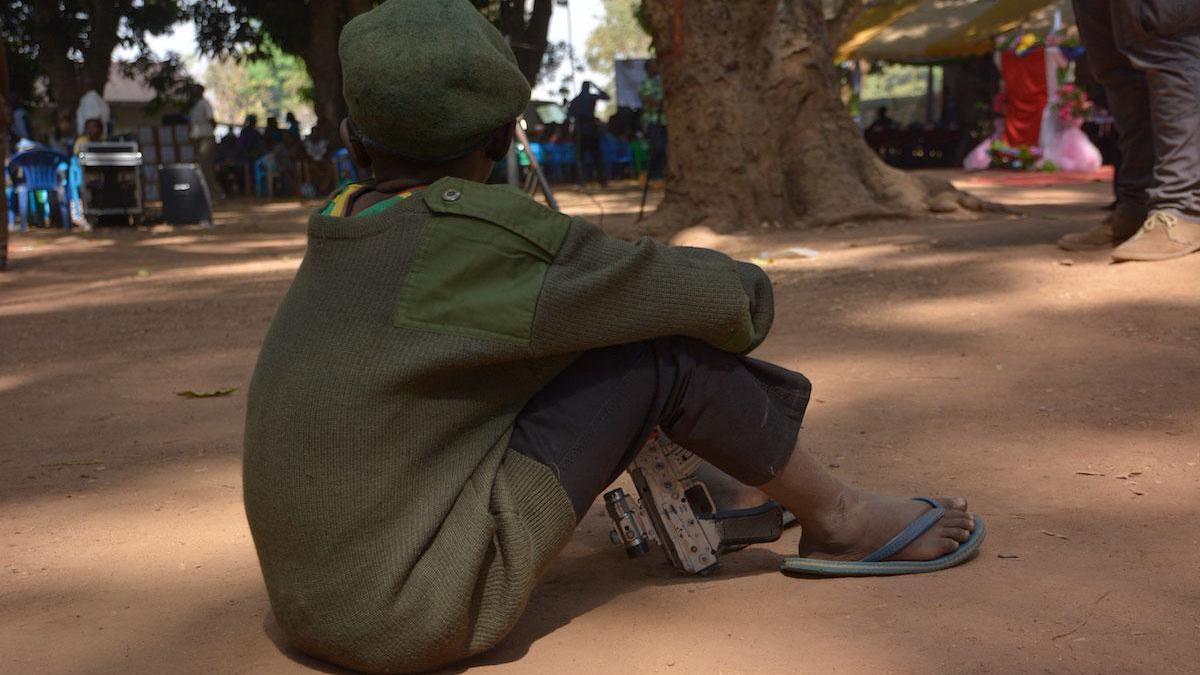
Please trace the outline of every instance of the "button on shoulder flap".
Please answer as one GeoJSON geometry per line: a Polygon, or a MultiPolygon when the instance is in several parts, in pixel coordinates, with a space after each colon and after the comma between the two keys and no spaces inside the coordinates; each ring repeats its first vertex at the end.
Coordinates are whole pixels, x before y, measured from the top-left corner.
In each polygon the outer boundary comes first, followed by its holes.
{"type": "Polygon", "coordinates": [[[449,178],[434,183],[423,197],[433,214],[425,226],[419,247],[407,276],[394,317],[395,326],[463,335],[529,345],[535,310],[547,272],[567,235],[570,219],[505,186],[490,186],[449,178]]]}

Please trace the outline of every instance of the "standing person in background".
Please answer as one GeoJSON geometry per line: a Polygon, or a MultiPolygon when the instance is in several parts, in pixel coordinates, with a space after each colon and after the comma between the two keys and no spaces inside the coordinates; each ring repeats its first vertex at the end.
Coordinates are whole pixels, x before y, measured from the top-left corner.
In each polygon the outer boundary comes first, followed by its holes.
{"type": "Polygon", "coordinates": [[[249,113],[246,117],[237,140],[241,158],[245,166],[243,184],[247,186],[247,193],[252,192],[254,163],[265,153],[265,144],[262,133],[257,129],[257,116],[249,113]]]}
{"type": "Polygon", "coordinates": [[[22,141],[34,141],[34,132],[28,111],[19,94],[14,93],[9,99],[11,106],[8,143],[12,146],[19,146],[22,141]]]}
{"type": "Polygon", "coordinates": [[[111,121],[111,109],[100,92],[96,88],[92,79],[89,75],[85,74],[80,77],[80,86],[85,92],[81,98],[76,110],[75,121],[75,132],[77,136],[86,134],[85,125],[88,120],[93,118],[100,119],[106,134],[108,133],[111,121]]]}
{"type": "Polygon", "coordinates": [[[656,59],[651,59],[646,62],[645,69],[647,77],[639,87],[639,94],[643,104],[642,117],[649,149],[647,180],[664,178],[665,174],[667,143],[667,124],[663,106],[663,91],[659,65],[656,59]]]}
{"type": "Polygon", "coordinates": [[[589,156],[600,181],[601,187],[607,187],[608,179],[608,166],[603,156],[600,145],[601,132],[599,123],[595,116],[596,102],[610,100],[610,95],[595,87],[591,81],[584,81],[580,93],[568,104],[568,115],[574,120],[577,151],[576,158],[580,184],[586,187],[587,177],[585,170],[585,156],[589,156]]]}
{"type": "Polygon", "coordinates": [[[244,158],[251,163],[265,152],[263,135],[257,128],[257,116],[253,114],[248,114],[237,139],[244,158]]]}
{"type": "Polygon", "coordinates": [[[1086,250],[1116,246],[1111,257],[1116,261],[1153,261],[1177,258],[1200,250],[1200,4],[1192,0],[1074,0],[1076,19],[1092,73],[1105,88],[1120,136],[1121,162],[1117,184],[1118,206],[1106,220],[1091,230],[1066,235],[1057,242],[1065,250],[1086,250]]]}
{"type": "Polygon", "coordinates": [[[301,141],[303,138],[301,134],[300,124],[294,113],[290,111],[286,113],[285,120],[287,124],[287,129],[297,141],[301,141]]]}
{"type": "Polygon", "coordinates": [[[283,141],[283,132],[279,126],[277,117],[271,116],[267,118],[263,134],[265,143],[265,147],[268,152],[273,151],[278,144],[283,141]]]}
{"type": "Polygon", "coordinates": [[[198,162],[201,168],[212,195],[219,199],[224,199],[223,189],[217,179],[215,170],[216,158],[215,126],[213,109],[204,96],[205,86],[196,83],[188,89],[193,102],[188,114],[189,138],[195,144],[198,162]]]}

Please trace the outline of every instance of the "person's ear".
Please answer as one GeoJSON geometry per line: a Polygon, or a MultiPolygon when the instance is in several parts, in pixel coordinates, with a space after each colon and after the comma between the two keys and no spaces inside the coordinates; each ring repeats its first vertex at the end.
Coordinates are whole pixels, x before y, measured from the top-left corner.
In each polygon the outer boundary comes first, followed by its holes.
{"type": "Polygon", "coordinates": [[[341,123],[339,129],[342,142],[347,149],[354,164],[365,169],[369,169],[372,163],[371,158],[367,151],[362,141],[355,132],[349,118],[344,118],[341,123]]]}
{"type": "Polygon", "coordinates": [[[498,128],[493,133],[491,138],[484,149],[487,156],[492,162],[497,162],[505,158],[511,145],[512,145],[515,133],[515,122],[498,128]]]}

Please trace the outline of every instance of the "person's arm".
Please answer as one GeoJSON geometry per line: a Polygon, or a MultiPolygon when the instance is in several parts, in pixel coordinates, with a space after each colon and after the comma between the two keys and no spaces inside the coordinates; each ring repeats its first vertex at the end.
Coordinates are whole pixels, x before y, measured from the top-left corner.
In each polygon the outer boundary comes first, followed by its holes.
{"type": "Polygon", "coordinates": [[[612,238],[591,224],[550,210],[508,186],[481,185],[454,178],[444,178],[431,185],[422,198],[434,215],[424,228],[420,249],[411,267],[394,316],[396,326],[492,339],[517,344],[532,356],[552,356],[668,336],[688,336],[733,353],[747,353],[762,343],[774,319],[771,283],[763,270],[708,249],[665,246],[647,238],[631,243],[612,238]]]}
{"type": "Polygon", "coordinates": [[[692,337],[733,353],[748,353],[764,340],[773,320],[773,298],[771,284],[765,273],[755,265],[738,262],[721,253],[707,249],[665,246],[646,237],[632,244],[609,236],[584,220],[572,220],[561,246],[547,272],[534,317],[531,346],[537,353],[565,353],[673,335],[692,337]]]}

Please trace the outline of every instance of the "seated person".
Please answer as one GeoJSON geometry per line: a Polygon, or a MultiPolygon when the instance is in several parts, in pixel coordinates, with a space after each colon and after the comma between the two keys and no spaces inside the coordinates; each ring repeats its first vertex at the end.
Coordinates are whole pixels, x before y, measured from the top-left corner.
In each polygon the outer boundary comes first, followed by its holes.
{"type": "Polygon", "coordinates": [[[889,115],[889,109],[885,106],[880,106],[876,112],[876,117],[866,130],[869,133],[879,133],[891,131],[897,128],[897,124],[889,115]]]}
{"type": "MultiPolygon", "coordinates": [[[[598,495],[622,472],[655,428],[747,485],[756,486],[798,516],[804,559],[935,561],[933,569],[963,561],[951,552],[977,550],[983,531],[960,497],[923,501],[867,493],[833,478],[797,441],[811,386],[802,375],[746,356],[766,338],[774,313],[770,281],[761,269],[710,250],[615,240],[585,221],[552,211],[508,187],[480,184],[508,149],[531,91],[503,37],[467,0],[391,0],[347,23],[339,44],[349,116],[340,129],[353,158],[373,179],[346,187],[310,218],[307,253],[264,341],[249,393],[244,454],[244,504],[275,618],[294,648],[348,668],[374,672],[410,672],[438,668],[493,647],[514,627],[537,581],[598,495]]],[[[889,571],[930,571],[919,563],[900,562],[889,571]]]]}
{"type": "Polygon", "coordinates": [[[221,189],[227,195],[246,195],[246,178],[245,159],[234,132],[231,130],[218,141],[216,152],[216,174],[221,189]]]}
{"type": "Polygon", "coordinates": [[[283,180],[282,195],[295,196],[301,194],[300,167],[303,157],[303,148],[298,138],[285,131],[280,131],[269,155],[273,159],[274,169],[283,180]]]}
{"type": "Polygon", "coordinates": [[[72,147],[72,155],[78,155],[88,143],[97,142],[104,140],[104,126],[102,120],[98,118],[88,118],[84,124],[84,133],[77,137],[72,147]]]}
{"type": "Polygon", "coordinates": [[[329,152],[329,141],[322,137],[319,127],[314,127],[304,142],[304,153],[303,158],[305,170],[309,185],[309,191],[315,195],[328,195],[334,188],[336,184],[336,171],[329,152]]]}

